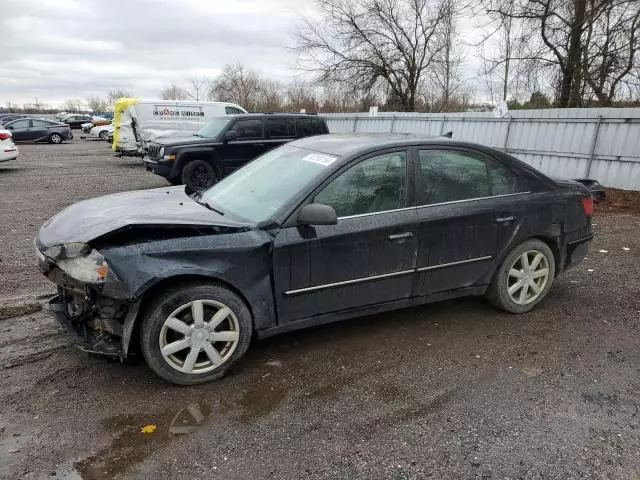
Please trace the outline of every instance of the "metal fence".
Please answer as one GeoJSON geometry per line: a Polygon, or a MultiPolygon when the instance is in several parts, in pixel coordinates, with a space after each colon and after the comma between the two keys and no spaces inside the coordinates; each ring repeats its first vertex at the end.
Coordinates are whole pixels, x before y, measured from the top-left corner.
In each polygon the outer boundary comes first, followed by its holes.
{"type": "Polygon", "coordinates": [[[446,114],[382,113],[372,118],[368,113],[356,114],[324,114],[330,131],[334,133],[358,132],[405,133],[433,136],[452,131],[454,139],[476,142],[504,150],[549,175],[567,178],[594,178],[606,186],[636,190],[640,190],[640,108],[627,108],[621,109],[604,108],[600,109],[561,109],[513,111],[505,118],[494,118],[491,113],[454,113],[446,114]]]}

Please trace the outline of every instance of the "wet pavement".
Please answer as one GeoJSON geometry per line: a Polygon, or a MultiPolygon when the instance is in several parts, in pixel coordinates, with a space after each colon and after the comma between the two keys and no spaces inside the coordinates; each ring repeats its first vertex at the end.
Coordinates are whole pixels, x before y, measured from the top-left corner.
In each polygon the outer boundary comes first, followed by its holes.
{"type": "MultiPolygon", "coordinates": [[[[70,338],[42,312],[0,321],[0,478],[141,478],[271,478],[412,479],[477,478],[548,479],[589,478],[634,479],[640,475],[640,217],[629,215],[595,216],[598,235],[587,260],[558,279],[547,298],[534,312],[516,317],[497,311],[478,298],[458,300],[347,321],[255,342],[237,368],[221,381],[196,387],[177,387],[160,380],[143,364],[123,365],[93,358],[71,346],[70,338]]],[[[71,190],[60,193],[64,199],[39,206],[42,216],[76,195],[82,199],[93,188],[101,194],[163,181],[99,151],[103,144],[77,144],[62,146],[72,153],[94,148],[91,166],[110,175],[78,175],[71,190]]],[[[45,291],[49,286],[39,279],[28,249],[9,236],[9,268],[3,263],[0,280],[15,292],[45,291]],[[18,271],[16,262],[29,263],[18,271]]],[[[24,164],[34,165],[33,152],[50,151],[51,174],[68,171],[76,156],[55,151],[55,146],[23,146],[24,164]]],[[[23,198],[42,191],[41,183],[51,181],[43,167],[29,191],[13,190],[0,172],[0,202],[10,192],[22,212],[30,212],[23,198]]],[[[25,219],[2,210],[0,223],[32,237],[25,219]]],[[[11,174],[19,185],[31,169],[11,174]]]]}

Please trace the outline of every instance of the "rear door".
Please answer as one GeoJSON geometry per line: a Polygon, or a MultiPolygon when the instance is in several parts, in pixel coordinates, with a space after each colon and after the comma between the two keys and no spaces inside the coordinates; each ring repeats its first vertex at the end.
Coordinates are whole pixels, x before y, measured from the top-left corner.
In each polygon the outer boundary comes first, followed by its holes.
{"type": "Polygon", "coordinates": [[[526,193],[519,191],[515,175],[504,166],[480,152],[470,149],[454,147],[416,148],[416,194],[419,226],[417,295],[426,295],[483,284],[494,269],[500,252],[509,239],[504,233],[514,221],[509,205],[526,193]]]}
{"type": "Polygon", "coordinates": [[[295,130],[293,118],[279,117],[267,117],[266,122],[266,138],[264,151],[270,150],[290,141],[295,138],[295,130]]]}
{"type": "Polygon", "coordinates": [[[236,138],[225,143],[217,148],[219,152],[218,161],[223,170],[225,175],[239,168],[251,160],[263,153],[265,149],[263,118],[245,118],[236,120],[230,127],[228,131],[236,134],[236,138]]]}
{"type": "Polygon", "coordinates": [[[48,136],[49,132],[48,128],[52,125],[52,123],[44,120],[39,120],[35,119],[31,121],[31,125],[29,129],[30,140],[37,140],[45,138],[48,136]]]}
{"type": "Polygon", "coordinates": [[[279,231],[274,242],[274,264],[280,266],[273,272],[279,320],[284,323],[330,313],[408,298],[414,281],[417,243],[416,210],[410,206],[412,172],[405,148],[390,151],[368,155],[340,172],[314,196],[314,202],[333,206],[339,218],[336,225],[308,227],[292,226],[279,231]]]}

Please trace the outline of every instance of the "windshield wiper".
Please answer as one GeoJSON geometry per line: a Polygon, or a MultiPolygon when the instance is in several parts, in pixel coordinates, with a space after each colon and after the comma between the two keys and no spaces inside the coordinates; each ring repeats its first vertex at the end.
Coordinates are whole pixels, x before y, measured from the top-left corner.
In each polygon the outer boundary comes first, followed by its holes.
{"type": "Polygon", "coordinates": [[[223,216],[225,215],[223,211],[219,210],[219,209],[214,207],[208,203],[206,202],[197,202],[200,203],[209,209],[223,216]]]}

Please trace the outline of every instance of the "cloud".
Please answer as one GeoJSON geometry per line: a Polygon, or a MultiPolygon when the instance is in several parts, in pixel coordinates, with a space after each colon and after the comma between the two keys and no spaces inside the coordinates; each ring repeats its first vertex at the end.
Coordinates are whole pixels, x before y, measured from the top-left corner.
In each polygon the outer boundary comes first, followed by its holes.
{"type": "Polygon", "coordinates": [[[141,97],[154,98],[162,88],[172,82],[186,86],[186,79],[191,72],[213,77],[226,63],[240,62],[278,80],[290,80],[295,59],[286,46],[290,44],[294,23],[311,5],[312,0],[122,0],[99,1],[57,0],[53,2],[37,0],[4,1],[0,23],[2,54],[0,58],[0,102],[32,103],[37,96],[41,103],[60,103],[69,98],[85,98],[91,95],[104,95],[108,89],[121,88],[141,97]]]}

